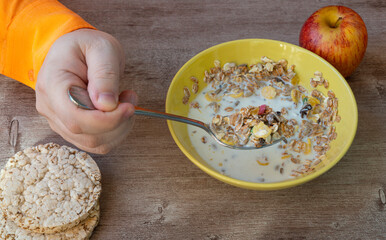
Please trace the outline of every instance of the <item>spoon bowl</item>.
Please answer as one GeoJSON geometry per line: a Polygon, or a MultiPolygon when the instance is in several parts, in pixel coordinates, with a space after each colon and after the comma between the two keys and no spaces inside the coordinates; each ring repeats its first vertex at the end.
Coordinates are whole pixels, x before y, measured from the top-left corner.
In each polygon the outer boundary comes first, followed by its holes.
{"type": "MultiPolygon", "coordinates": [[[[232,149],[249,150],[253,150],[260,149],[274,145],[285,139],[283,138],[278,139],[269,144],[264,143],[261,147],[251,146],[245,146],[233,145],[227,144],[222,141],[216,135],[212,130],[210,125],[200,121],[182,116],[161,112],[154,110],[147,109],[135,106],[135,115],[142,115],[176,121],[192,125],[200,128],[204,130],[221,145],[232,149]]],[[[70,99],[74,104],[83,109],[90,110],[96,110],[96,109],[92,102],[86,89],[76,86],[71,86],[68,90],[68,95],[70,99]]]]}

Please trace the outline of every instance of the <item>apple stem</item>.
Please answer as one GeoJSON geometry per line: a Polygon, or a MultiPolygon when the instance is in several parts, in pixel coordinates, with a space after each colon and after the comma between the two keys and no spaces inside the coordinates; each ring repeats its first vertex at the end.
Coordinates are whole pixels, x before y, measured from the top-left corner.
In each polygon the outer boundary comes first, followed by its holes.
{"type": "Polygon", "coordinates": [[[339,17],[335,23],[333,27],[333,28],[337,28],[338,27],[340,23],[343,19],[342,17],[339,17]]]}

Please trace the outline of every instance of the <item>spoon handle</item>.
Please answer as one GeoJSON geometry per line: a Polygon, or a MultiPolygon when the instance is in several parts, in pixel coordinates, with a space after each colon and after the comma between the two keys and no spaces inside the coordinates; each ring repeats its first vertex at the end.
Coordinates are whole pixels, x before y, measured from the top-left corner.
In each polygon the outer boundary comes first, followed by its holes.
{"type": "MultiPolygon", "coordinates": [[[[249,150],[256,149],[256,146],[247,146],[229,145],[223,142],[219,139],[217,137],[211,130],[209,125],[197,120],[181,116],[163,112],[143,108],[135,106],[135,114],[139,115],[143,115],[175,121],[176,121],[192,125],[200,128],[204,130],[216,140],[220,145],[234,149],[238,149],[249,150]]],[[[87,90],[81,87],[73,86],[68,89],[68,95],[71,101],[76,105],[81,108],[88,110],[94,110],[96,109],[89,97],[87,90]]],[[[276,144],[285,139],[286,138],[282,138],[275,141],[269,145],[264,145],[259,148],[262,148],[276,144]]]]}
{"type": "Polygon", "coordinates": [[[207,125],[204,123],[200,121],[193,119],[185,117],[167,113],[161,112],[154,110],[147,109],[135,106],[135,114],[138,115],[142,115],[160,118],[176,121],[192,125],[199,127],[207,131],[207,125]]]}
{"type": "MultiPolygon", "coordinates": [[[[139,115],[143,115],[171,120],[180,122],[192,125],[199,127],[210,133],[210,131],[205,123],[197,120],[185,117],[167,113],[162,112],[143,108],[135,106],[135,114],[139,115]]],[[[88,110],[94,110],[96,109],[92,102],[86,89],[76,86],[71,86],[68,91],[68,95],[71,101],[76,105],[81,108],[88,110]]]]}

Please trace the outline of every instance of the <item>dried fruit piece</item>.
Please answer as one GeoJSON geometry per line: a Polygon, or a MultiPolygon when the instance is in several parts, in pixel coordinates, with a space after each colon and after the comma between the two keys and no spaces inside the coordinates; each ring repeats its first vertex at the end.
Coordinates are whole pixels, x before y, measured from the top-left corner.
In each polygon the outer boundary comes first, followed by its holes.
{"type": "Polygon", "coordinates": [[[276,89],[274,87],[270,86],[265,86],[267,87],[263,87],[261,91],[262,96],[267,99],[272,99],[276,97],[276,89]]]}
{"type": "Polygon", "coordinates": [[[303,118],[308,115],[309,111],[312,110],[312,106],[309,104],[305,104],[307,105],[304,105],[300,111],[301,117],[303,118]]]}
{"type": "Polygon", "coordinates": [[[263,115],[265,112],[267,106],[266,105],[263,105],[259,106],[258,110],[259,108],[258,115],[263,115]]]}

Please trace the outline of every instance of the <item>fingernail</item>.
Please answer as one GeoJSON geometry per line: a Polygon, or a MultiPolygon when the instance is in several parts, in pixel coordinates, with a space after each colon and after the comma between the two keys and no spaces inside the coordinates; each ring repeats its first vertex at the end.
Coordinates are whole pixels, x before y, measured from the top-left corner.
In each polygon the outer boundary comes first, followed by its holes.
{"type": "Polygon", "coordinates": [[[114,109],[116,107],[117,103],[118,100],[116,95],[114,93],[108,92],[102,92],[104,93],[99,93],[98,98],[98,103],[102,105],[107,108],[112,109],[114,109]]]}

